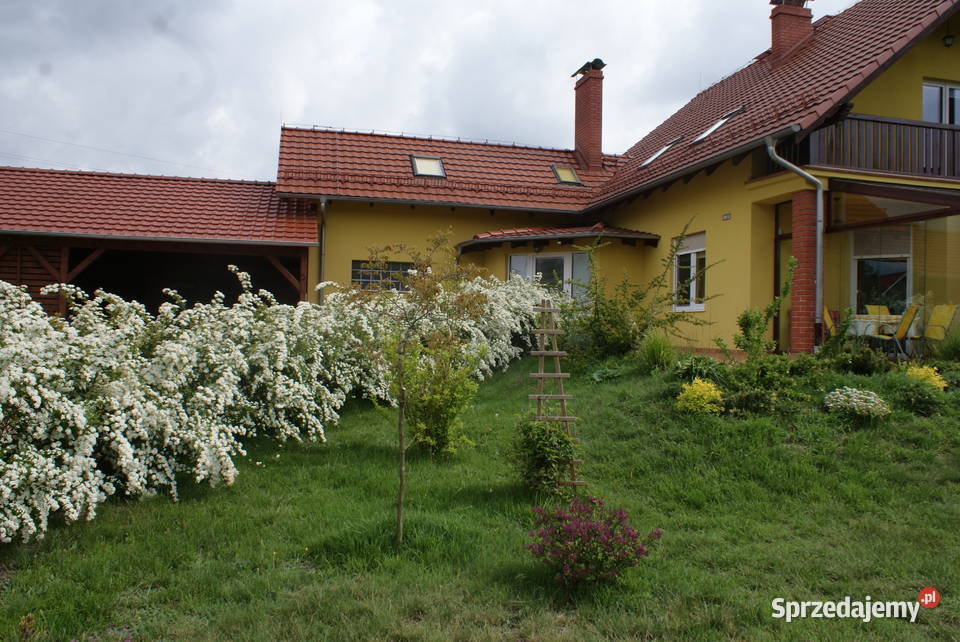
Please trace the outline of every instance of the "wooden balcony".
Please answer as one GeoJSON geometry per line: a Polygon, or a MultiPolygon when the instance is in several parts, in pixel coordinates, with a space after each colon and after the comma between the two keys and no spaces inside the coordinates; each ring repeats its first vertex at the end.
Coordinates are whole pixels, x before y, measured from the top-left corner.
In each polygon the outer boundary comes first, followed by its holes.
{"type": "MultiPolygon", "coordinates": [[[[799,143],[791,142],[779,146],[778,150],[785,158],[797,164],[850,169],[921,177],[960,180],[960,126],[855,115],[851,116],[821,128],[799,143]]],[[[759,176],[783,170],[767,160],[755,173],[759,176]]]]}

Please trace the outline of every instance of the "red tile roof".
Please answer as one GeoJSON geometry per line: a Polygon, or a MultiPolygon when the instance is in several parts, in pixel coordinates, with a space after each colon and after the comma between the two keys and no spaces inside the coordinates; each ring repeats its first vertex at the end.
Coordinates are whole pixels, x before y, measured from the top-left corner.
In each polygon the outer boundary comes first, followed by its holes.
{"type": "Polygon", "coordinates": [[[615,177],[603,186],[593,207],[672,178],[756,144],[765,136],[784,132],[789,128],[806,131],[816,128],[832,111],[841,106],[922,37],[960,6],[960,0],[863,0],[838,15],[820,20],[815,24],[813,33],[778,61],[772,60],[768,50],[751,64],[705,90],[627,151],[628,159],[620,165],[615,177]],[[693,141],[696,137],[726,114],[741,107],[743,111],[699,143],[693,141]],[[644,168],[639,165],[664,146],[681,135],[682,140],[659,158],[644,168]]]}
{"type": "Polygon", "coordinates": [[[0,167],[0,233],[31,233],[108,238],[229,242],[247,244],[307,245],[317,243],[316,218],[305,211],[302,205],[294,205],[278,197],[273,183],[4,167],[0,167]]]}
{"type": "Polygon", "coordinates": [[[505,241],[520,241],[600,237],[639,239],[653,241],[659,240],[659,235],[622,228],[615,228],[607,227],[604,223],[600,222],[590,226],[572,226],[528,227],[498,230],[476,234],[471,240],[460,243],[457,247],[462,249],[468,247],[499,243],[505,241]]]}
{"type": "Polygon", "coordinates": [[[578,167],[573,151],[467,141],[355,132],[317,128],[284,127],[281,132],[277,190],[283,194],[323,195],[335,198],[373,199],[406,202],[431,202],[500,208],[545,210],[569,212],[580,210],[595,197],[598,186],[611,177],[620,157],[606,155],[603,171],[587,172],[578,167]],[[447,178],[426,178],[412,175],[410,154],[441,157],[447,178]],[[559,184],[552,170],[553,165],[575,167],[583,186],[559,184]]]}

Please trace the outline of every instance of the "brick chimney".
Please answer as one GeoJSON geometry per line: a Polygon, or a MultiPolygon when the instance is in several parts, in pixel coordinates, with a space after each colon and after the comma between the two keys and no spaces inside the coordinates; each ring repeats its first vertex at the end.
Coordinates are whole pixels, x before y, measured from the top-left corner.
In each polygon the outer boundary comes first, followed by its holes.
{"type": "Polygon", "coordinates": [[[572,77],[580,76],[575,85],[575,155],[581,168],[590,171],[601,169],[603,161],[602,150],[602,86],[604,76],[602,70],[605,64],[598,58],[584,64],[572,77]]]}
{"type": "Polygon", "coordinates": [[[781,57],[794,46],[813,32],[811,10],[805,7],[807,0],[771,0],[770,4],[775,5],[771,14],[772,38],[772,54],[774,59],[781,57]]]}

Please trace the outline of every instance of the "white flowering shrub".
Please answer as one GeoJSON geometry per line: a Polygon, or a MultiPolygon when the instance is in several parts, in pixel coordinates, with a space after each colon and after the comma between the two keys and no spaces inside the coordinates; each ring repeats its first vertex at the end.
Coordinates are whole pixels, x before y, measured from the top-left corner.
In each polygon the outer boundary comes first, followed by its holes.
{"type": "MultiPolygon", "coordinates": [[[[235,458],[244,454],[243,440],[259,433],[280,440],[325,441],[325,429],[338,421],[338,411],[351,394],[390,401],[386,375],[364,347],[377,344],[387,330],[383,320],[342,293],[330,294],[324,304],[279,305],[267,291],[254,292],[247,274],[237,273],[244,290],[235,304],[227,306],[219,293],[210,302],[188,306],[174,291],[154,316],[141,305],[98,290],[92,297],[70,285],[50,286],[44,293],[57,292],[66,297],[70,313],[66,319],[48,316],[23,288],[0,281],[0,543],[42,536],[53,513],[68,521],[94,518],[97,506],[113,493],[140,496],[162,492],[177,497],[177,474],[189,473],[196,482],[232,484],[237,474],[235,458]]],[[[534,307],[542,296],[539,288],[516,277],[506,282],[484,277],[468,284],[486,298],[486,313],[478,320],[459,323],[454,330],[470,338],[468,349],[481,356],[479,377],[505,366],[523,350],[513,342],[532,327],[534,307]]],[[[424,323],[443,324],[443,319],[427,319],[424,323]]]]}
{"type": "Polygon", "coordinates": [[[832,391],[826,395],[824,402],[826,410],[851,417],[869,420],[881,419],[889,415],[891,411],[888,405],[880,396],[873,392],[847,387],[842,387],[832,391]]]}

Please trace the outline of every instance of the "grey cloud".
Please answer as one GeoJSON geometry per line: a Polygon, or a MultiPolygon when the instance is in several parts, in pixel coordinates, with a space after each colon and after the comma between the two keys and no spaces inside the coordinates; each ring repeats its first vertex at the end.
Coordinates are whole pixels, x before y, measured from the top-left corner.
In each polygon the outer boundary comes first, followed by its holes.
{"type": "MultiPolygon", "coordinates": [[[[279,127],[282,121],[502,140],[566,148],[572,144],[573,81],[568,75],[585,60],[599,55],[609,63],[605,88],[605,147],[620,153],[699,90],[745,63],[769,44],[769,6],[756,0],[716,3],[703,0],[570,2],[482,0],[465,4],[435,0],[276,1],[239,0],[140,2],[121,0],[5,0],[0,7],[0,129],[183,163],[168,164],[0,133],[0,163],[159,173],[271,179],[275,176],[279,127]]],[[[812,5],[817,16],[843,9],[850,0],[819,0],[812,5]]]]}

